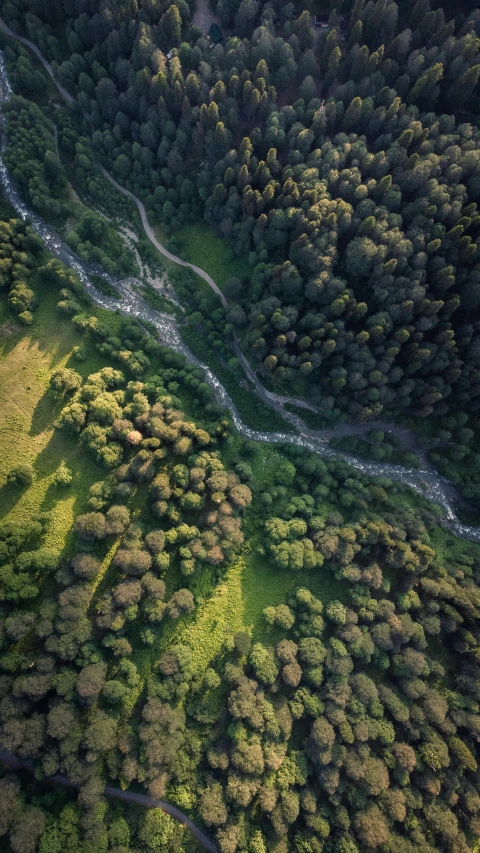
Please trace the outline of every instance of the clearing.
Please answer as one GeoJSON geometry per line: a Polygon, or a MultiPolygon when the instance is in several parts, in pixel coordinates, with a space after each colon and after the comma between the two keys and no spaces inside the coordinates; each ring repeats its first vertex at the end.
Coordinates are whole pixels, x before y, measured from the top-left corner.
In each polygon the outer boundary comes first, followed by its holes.
{"type": "Polygon", "coordinates": [[[103,367],[103,360],[89,342],[78,333],[70,322],[60,322],[56,306],[59,294],[43,290],[41,305],[36,309],[32,326],[28,328],[18,326],[3,301],[0,306],[0,437],[2,451],[0,462],[0,518],[20,523],[30,519],[33,513],[42,510],[53,511],[54,517],[45,540],[46,546],[63,549],[76,515],[83,510],[89,487],[92,483],[104,478],[106,472],[89,459],[73,438],[54,430],[53,425],[62,405],[55,402],[47,390],[52,373],[59,368],[68,365],[84,376],[103,367]],[[6,485],[6,477],[11,468],[24,461],[33,464],[36,476],[31,486],[23,491],[6,485]],[[69,488],[54,485],[54,474],[63,463],[73,472],[73,482],[69,488]],[[83,340],[87,355],[86,360],[81,363],[72,357],[73,348],[83,340]]]}

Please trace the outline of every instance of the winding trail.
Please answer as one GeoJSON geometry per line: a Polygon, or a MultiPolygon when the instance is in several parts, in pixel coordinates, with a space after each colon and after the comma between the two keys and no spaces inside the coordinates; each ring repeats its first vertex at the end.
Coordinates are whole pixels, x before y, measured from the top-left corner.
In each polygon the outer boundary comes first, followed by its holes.
{"type": "MultiPolygon", "coordinates": [[[[162,343],[184,356],[204,371],[205,379],[214,391],[216,399],[228,410],[239,433],[246,438],[257,442],[290,444],[305,448],[323,457],[345,461],[369,477],[385,477],[411,488],[424,497],[440,505],[445,513],[443,524],[458,536],[480,542],[480,528],[460,524],[455,513],[455,503],[461,497],[455,488],[439,476],[422,451],[417,446],[412,432],[385,421],[377,421],[366,424],[342,424],[330,429],[310,431],[299,417],[283,409],[286,403],[316,412],[315,408],[305,401],[283,396],[265,389],[235,340],[235,349],[247,377],[254,386],[258,396],[294,426],[298,434],[257,431],[244,424],[232,399],[209,367],[200,361],[183,342],[174,319],[151,308],[134,289],[130,280],[114,279],[99,266],[84,263],[61,239],[55,231],[27,206],[12,182],[2,158],[7,139],[3,133],[0,155],[0,183],[6,196],[22,220],[27,220],[32,228],[42,239],[52,254],[76,272],[92,301],[103,308],[134,317],[153,326],[162,343]],[[387,430],[401,437],[421,458],[423,467],[420,471],[386,463],[369,462],[330,447],[328,443],[331,438],[352,435],[363,435],[372,428],[387,430]],[[95,288],[90,279],[93,274],[116,286],[118,298],[106,297],[95,288]]],[[[108,786],[104,789],[107,796],[151,808],[161,808],[189,829],[202,847],[211,853],[219,853],[216,845],[190,818],[174,805],[151,797],[108,786]]],[[[145,233],[158,251],[172,262],[190,269],[202,278],[219,297],[224,308],[229,308],[226,298],[208,273],[195,265],[182,260],[167,250],[157,238],[149,222],[144,205],[131,191],[123,187],[99,164],[105,177],[124,195],[131,198],[138,208],[145,233]]],[[[66,101],[71,105],[76,101],[56,79],[52,68],[35,44],[11,30],[0,17],[0,28],[34,52],[66,101]]],[[[19,759],[10,752],[0,750],[0,760],[12,769],[34,771],[33,761],[19,759]]],[[[0,106],[7,101],[11,93],[4,58],[0,51],[0,106]]],[[[73,788],[79,787],[62,773],[48,778],[55,782],[73,788]]]]}
{"type": "Polygon", "coordinates": [[[119,184],[107,171],[102,165],[101,170],[103,174],[116,189],[125,196],[131,198],[138,208],[144,230],[150,241],[161,254],[174,263],[185,268],[189,268],[206,282],[219,297],[224,308],[228,310],[228,303],[224,295],[218,286],[207,272],[195,265],[181,259],[172,253],[159,242],[152,227],[149,223],[145,207],[141,200],[132,192],[119,184]]]}
{"type": "MultiPolygon", "coordinates": [[[[314,430],[308,428],[300,417],[284,409],[286,403],[317,412],[308,402],[291,397],[286,397],[267,390],[262,384],[235,340],[234,346],[248,380],[252,383],[258,396],[295,428],[297,434],[257,431],[244,424],[232,399],[210,368],[193,355],[180,336],[176,322],[171,316],[153,310],[132,287],[132,281],[110,277],[97,265],[84,264],[75,254],[43,220],[29,209],[13,185],[3,162],[0,158],[0,181],[6,195],[23,220],[27,219],[54,255],[77,272],[87,292],[95,303],[102,307],[135,317],[153,325],[162,342],[205,371],[205,379],[214,391],[217,400],[230,411],[235,425],[240,434],[253,441],[272,443],[294,444],[326,457],[340,459],[352,465],[369,477],[386,477],[413,489],[426,498],[440,505],[444,511],[443,523],[459,536],[480,542],[480,528],[460,524],[455,513],[455,503],[463,500],[458,490],[439,475],[417,444],[413,433],[387,421],[372,421],[365,424],[340,424],[328,429],[314,430]],[[422,469],[408,469],[388,463],[371,462],[333,448],[327,443],[333,438],[356,435],[361,437],[374,428],[389,431],[402,438],[421,459],[422,469]],[[90,281],[91,274],[99,276],[115,286],[119,294],[119,299],[103,296],[90,281]]],[[[218,286],[206,271],[177,257],[161,244],[149,222],[143,203],[133,192],[123,187],[99,164],[103,174],[119,192],[132,199],[137,206],[146,235],[158,251],[172,262],[190,269],[202,278],[219,297],[224,308],[228,308],[228,302],[218,286]]],[[[56,79],[51,66],[34,43],[16,33],[0,18],[0,28],[34,52],[66,101],[71,105],[76,101],[56,79]]],[[[0,55],[0,105],[10,97],[11,91],[3,55],[0,55]]],[[[2,153],[6,146],[6,140],[3,134],[2,153]]],[[[89,115],[83,113],[89,123],[89,115]]]]}
{"type": "MultiPolygon", "coordinates": [[[[218,853],[218,848],[209,837],[184,813],[178,808],[172,804],[160,799],[155,799],[147,795],[123,790],[107,785],[104,789],[104,795],[111,798],[150,808],[159,808],[189,829],[201,846],[210,853],[218,853]]],[[[30,760],[23,760],[7,750],[0,750],[0,761],[11,770],[25,770],[29,772],[35,772],[34,762],[30,760]]],[[[48,777],[48,781],[78,790],[80,786],[73,782],[64,774],[59,773],[48,777]]]]}

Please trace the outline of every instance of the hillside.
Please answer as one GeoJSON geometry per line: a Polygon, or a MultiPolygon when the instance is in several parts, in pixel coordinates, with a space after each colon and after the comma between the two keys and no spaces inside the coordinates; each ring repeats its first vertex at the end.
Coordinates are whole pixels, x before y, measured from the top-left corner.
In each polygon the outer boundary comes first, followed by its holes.
{"type": "Polygon", "coordinates": [[[480,12],[466,1],[454,10],[429,0],[318,4],[220,0],[209,7],[184,0],[92,0],[87,4],[17,0],[0,4],[5,23],[40,49],[2,33],[3,194],[0,207],[0,750],[26,763],[25,773],[0,769],[0,849],[15,853],[194,853],[203,845],[227,853],[464,853],[477,849],[480,832],[479,772],[480,456],[478,452],[479,340],[480,12]],[[138,793],[180,808],[177,816],[127,800],[138,793]],[[217,45],[192,20],[217,22],[223,31],[217,45]],[[127,803],[110,797],[104,786],[125,792],[127,803]],[[328,26],[315,26],[315,14],[328,14],[328,26]]]}

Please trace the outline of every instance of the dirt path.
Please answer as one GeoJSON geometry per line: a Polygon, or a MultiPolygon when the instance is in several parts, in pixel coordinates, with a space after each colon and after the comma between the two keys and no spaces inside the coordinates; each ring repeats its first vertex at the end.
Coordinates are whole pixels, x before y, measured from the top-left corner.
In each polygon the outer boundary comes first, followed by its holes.
{"type": "Polygon", "coordinates": [[[228,310],[228,303],[224,295],[218,286],[207,272],[194,264],[184,261],[172,253],[161,244],[157,238],[153,229],[148,220],[145,208],[142,202],[134,193],[123,187],[108,173],[104,167],[101,167],[103,174],[117,190],[134,201],[139,211],[143,227],[148,238],[161,254],[174,263],[183,267],[190,269],[205,281],[219,297],[224,308],[228,310]]]}
{"type": "MultiPolygon", "coordinates": [[[[337,455],[367,474],[373,476],[388,476],[412,488],[443,507],[446,514],[443,519],[457,535],[480,542],[480,530],[460,523],[455,512],[455,501],[462,500],[459,492],[439,475],[429,462],[426,453],[418,447],[414,434],[387,421],[372,421],[367,423],[341,424],[328,429],[313,430],[308,428],[300,417],[286,410],[284,406],[288,403],[318,412],[316,408],[302,400],[277,394],[266,389],[256,375],[235,339],[234,344],[244,369],[245,374],[254,385],[257,395],[294,427],[297,435],[285,434],[276,432],[268,433],[252,429],[243,423],[234,403],[225,389],[207,365],[199,362],[215,391],[218,400],[229,408],[239,432],[252,440],[293,443],[324,455],[337,455]],[[328,447],[328,443],[332,438],[349,435],[364,435],[371,429],[387,430],[403,438],[422,460],[421,470],[403,468],[386,463],[370,462],[328,447]]],[[[123,187],[99,164],[105,177],[124,195],[132,198],[139,210],[143,227],[148,238],[161,254],[180,266],[191,269],[205,281],[218,296],[224,308],[228,310],[228,301],[210,275],[200,267],[180,259],[163,246],[157,238],[148,220],[144,205],[134,193],[123,187]]],[[[64,97],[70,104],[74,100],[56,80],[51,67],[34,44],[27,39],[14,33],[0,18],[0,26],[12,37],[17,39],[34,51],[64,97]]],[[[169,328],[167,338],[167,327],[162,315],[158,314],[157,325],[168,344],[178,351],[184,351],[177,329],[169,328]]],[[[142,309],[150,318],[150,310],[146,307],[134,306],[130,292],[129,302],[123,309],[127,315],[139,316],[142,309]]],[[[29,210],[19,202],[20,215],[25,219],[29,210]]],[[[71,264],[75,270],[80,266],[76,262],[71,264]]],[[[8,77],[5,84],[10,92],[8,77]]],[[[103,307],[114,308],[106,302],[103,307]]],[[[55,246],[54,238],[50,236],[50,241],[55,246]]],[[[89,116],[84,113],[86,120],[90,122],[89,116]]],[[[188,358],[195,360],[191,352],[188,358]]]]}
{"type": "MultiPolygon", "coordinates": [[[[171,816],[191,831],[192,834],[203,848],[211,853],[218,853],[218,848],[208,836],[185,814],[174,805],[163,800],[151,798],[147,795],[125,791],[107,785],[104,790],[105,796],[149,808],[158,808],[171,816]]],[[[0,760],[10,770],[26,770],[34,773],[34,763],[30,760],[22,760],[12,753],[6,750],[0,750],[0,760]]],[[[81,787],[74,783],[65,774],[56,774],[48,778],[48,782],[54,782],[75,789],[81,787]]]]}

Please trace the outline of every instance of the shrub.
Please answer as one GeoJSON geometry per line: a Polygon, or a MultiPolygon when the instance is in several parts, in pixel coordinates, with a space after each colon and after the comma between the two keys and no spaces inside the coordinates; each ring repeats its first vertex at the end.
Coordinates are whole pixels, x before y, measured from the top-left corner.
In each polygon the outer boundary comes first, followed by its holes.
{"type": "Polygon", "coordinates": [[[61,465],[58,469],[54,476],[54,481],[55,485],[66,487],[71,485],[73,477],[72,471],[67,467],[65,465],[61,465]]]}
{"type": "Polygon", "coordinates": [[[31,464],[27,463],[23,463],[11,469],[8,475],[7,480],[10,485],[22,487],[26,487],[31,485],[35,478],[34,470],[31,464]]]}
{"type": "Polygon", "coordinates": [[[88,541],[99,540],[105,538],[107,532],[105,516],[101,513],[97,512],[93,512],[78,516],[74,528],[75,533],[83,540],[88,541]]]}

